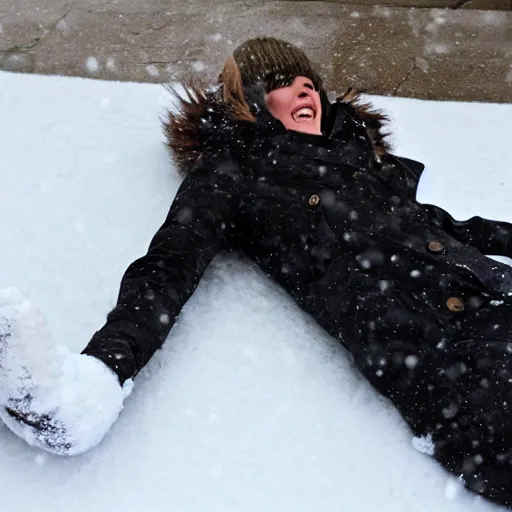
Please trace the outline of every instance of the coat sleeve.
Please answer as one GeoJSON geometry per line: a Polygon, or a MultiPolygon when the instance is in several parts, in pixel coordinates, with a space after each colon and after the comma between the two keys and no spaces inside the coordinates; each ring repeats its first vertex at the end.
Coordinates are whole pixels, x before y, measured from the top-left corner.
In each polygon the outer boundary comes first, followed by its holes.
{"type": "Polygon", "coordinates": [[[491,255],[512,257],[512,224],[507,222],[490,220],[477,216],[472,217],[467,220],[461,221],[455,220],[451,215],[441,208],[437,206],[429,204],[424,204],[424,206],[431,216],[434,223],[463,244],[475,247],[484,254],[491,255]]]}
{"type": "Polygon", "coordinates": [[[234,223],[237,201],[236,185],[239,175],[237,166],[232,161],[216,159],[207,163],[200,163],[190,170],[178,191],[165,221],[151,241],[147,254],[133,262],[124,273],[116,306],[108,315],[105,325],[95,333],[83,353],[99,358],[116,372],[121,383],[134,376],[142,369],[165,340],[182,308],[195,289],[200,278],[215,255],[221,250],[229,246],[229,232],[234,223]]]}

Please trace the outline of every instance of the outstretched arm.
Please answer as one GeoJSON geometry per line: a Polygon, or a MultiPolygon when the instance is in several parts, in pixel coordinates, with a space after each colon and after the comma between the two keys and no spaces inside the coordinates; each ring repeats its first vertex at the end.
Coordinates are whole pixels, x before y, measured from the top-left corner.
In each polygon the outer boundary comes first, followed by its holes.
{"type": "Polygon", "coordinates": [[[109,315],[106,323],[93,337],[83,354],[73,354],[64,347],[53,343],[43,314],[16,289],[0,290],[0,418],[12,431],[32,445],[60,455],[70,455],[84,452],[100,442],[118,416],[132,387],[130,380],[148,361],[157,348],[161,346],[186,300],[190,297],[207,265],[219,250],[229,245],[229,230],[234,221],[237,203],[239,171],[229,159],[218,155],[193,167],[181,186],[164,223],[152,240],[147,254],[130,265],[123,277],[117,305],[109,315]]]}
{"type": "Polygon", "coordinates": [[[183,306],[195,289],[200,278],[213,258],[220,250],[229,246],[230,232],[237,204],[237,182],[240,176],[234,163],[226,158],[216,157],[195,165],[189,172],[179,189],[165,221],[152,240],[146,255],[135,261],[128,267],[122,279],[117,304],[109,314],[105,324],[93,337],[83,353],[99,358],[115,371],[121,383],[137,374],[165,340],[183,306]]]}
{"type": "Polygon", "coordinates": [[[507,222],[490,220],[477,216],[472,217],[468,220],[460,221],[455,220],[451,215],[441,208],[435,205],[425,204],[424,206],[430,213],[435,223],[452,236],[464,244],[473,246],[485,254],[491,255],[512,257],[512,224],[507,222]]]}
{"type": "MultiPolygon", "coordinates": [[[[422,204],[431,215],[431,219],[440,227],[463,244],[474,246],[484,254],[512,257],[512,224],[506,222],[490,220],[476,216],[464,221],[457,221],[443,209],[437,206],[429,204],[422,204]]],[[[382,156],[382,167],[378,175],[391,185],[394,190],[401,195],[415,200],[419,181],[425,166],[419,162],[389,154],[382,156]]]]}

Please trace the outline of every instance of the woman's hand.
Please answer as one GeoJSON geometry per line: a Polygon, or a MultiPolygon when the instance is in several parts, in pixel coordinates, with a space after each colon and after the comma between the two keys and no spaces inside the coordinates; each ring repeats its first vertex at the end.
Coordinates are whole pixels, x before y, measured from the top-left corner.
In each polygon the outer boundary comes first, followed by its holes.
{"type": "Polygon", "coordinates": [[[98,444],[108,431],[122,409],[124,398],[130,393],[132,385],[130,380],[122,388],[115,373],[98,359],[86,355],[70,353],[67,347],[54,344],[45,318],[42,312],[27,299],[15,288],[0,289],[0,418],[16,434],[32,445],[57,454],[66,455],[78,454],[98,444]]]}

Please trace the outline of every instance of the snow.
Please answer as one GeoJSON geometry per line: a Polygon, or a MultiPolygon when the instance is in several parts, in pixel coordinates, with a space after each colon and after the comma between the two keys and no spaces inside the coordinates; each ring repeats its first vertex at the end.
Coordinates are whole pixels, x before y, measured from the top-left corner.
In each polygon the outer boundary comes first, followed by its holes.
{"type": "Polygon", "coordinates": [[[124,399],[129,395],[133,386],[132,380],[128,380],[121,389],[116,375],[103,363],[95,358],[71,352],[67,346],[53,343],[44,314],[15,288],[2,288],[0,292],[0,333],[7,333],[7,343],[2,343],[0,351],[0,404],[10,404],[17,412],[37,421],[48,416],[52,417],[51,428],[42,433],[30,425],[15,420],[4,408],[0,408],[0,418],[12,431],[32,445],[49,450],[53,453],[71,455],[81,453],[98,444],[109,430],[121,411],[124,399]],[[13,407],[10,403],[11,399],[18,403],[13,407]],[[25,369],[30,368],[30,375],[25,369]]]}
{"type": "MultiPolygon", "coordinates": [[[[122,413],[105,440],[88,453],[70,458],[41,453],[0,426],[0,486],[2,512],[95,511],[251,512],[292,510],[296,512],[482,512],[496,509],[463,489],[458,479],[448,476],[431,458],[415,449],[412,436],[395,410],[369,387],[353,368],[346,353],[251,263],[239,257],[220,256],[213,262],[173,329],[169,340],[140,375],[122,413]]],[[[82,349],[114,303],[121,275],[130,262],[144,253],[153,234],[163,221],[179,183],[164,146],[159,121],[170,99],[162,86],[0,73],[0,223],[3,243],[0,255],[0,287],[16,286],[44,311],[54,339],[76,353],[82,349]]],[[[475,214],[512,221],[509,209],[512,181],[507,175],[511,105],[441,103],[393,98],[372,98],[392,114],[397,153],[423,161],[428,166],[419,188],[419,199],[441,205],[459,219],[475,214]]]]}
{"type": "Polygon", "coordinates": [[[96,57],[87,57],[86,63],[86,67],[88,71],[92,74],[98,73],[99,69],[99,63],[96,57]]]}
{"type": "Polygon", "coordinates": [[[161,74],[160,73],[156,65],[152,64],[148,64],[145,68],[149,76],[150,75],[152,77],[157,77],[161,74]]]}
{"type": "Polygon", "coordinates": [[[430,455],[434,454],[435,449],[430,433],[429,435],[420,437],[414,437],[412,441],[414,447],[419,451],[426,454],[430,455]]]}

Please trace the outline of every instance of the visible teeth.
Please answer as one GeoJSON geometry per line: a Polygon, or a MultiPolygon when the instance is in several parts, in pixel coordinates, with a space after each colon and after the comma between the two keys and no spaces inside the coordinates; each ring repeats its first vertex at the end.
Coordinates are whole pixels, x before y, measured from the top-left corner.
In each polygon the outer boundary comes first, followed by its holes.
{"type": "Polygon", "coordinates": [[[295,120],[310,119],[314,117],[314,112],[312,108],[308,107],[304,107],[294,112],[293,117],[295,120]]]}

